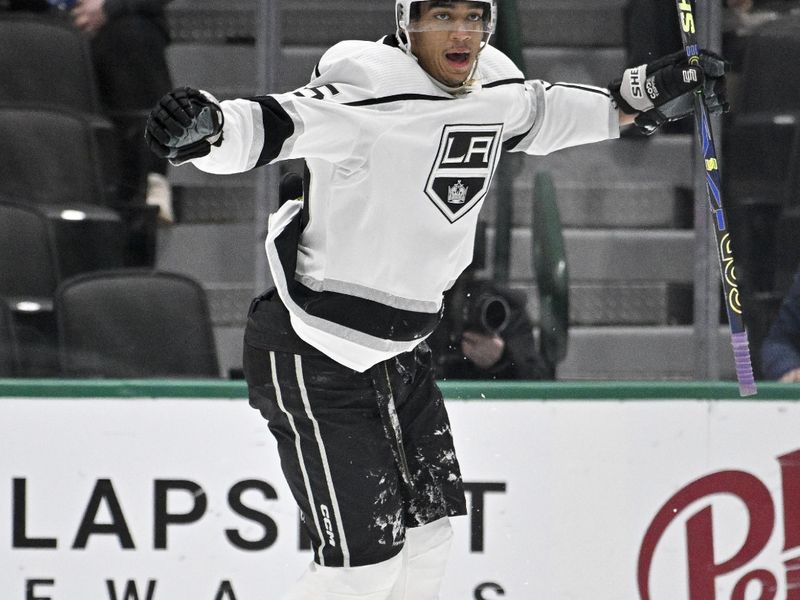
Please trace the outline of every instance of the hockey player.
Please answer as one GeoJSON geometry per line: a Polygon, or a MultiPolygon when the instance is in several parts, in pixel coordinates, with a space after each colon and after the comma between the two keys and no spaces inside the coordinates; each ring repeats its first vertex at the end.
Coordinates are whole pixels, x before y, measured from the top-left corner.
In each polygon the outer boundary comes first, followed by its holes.
{"type": "Polygon", "coordinates": [[[288,201],[270,218],[266,249],[274,287],[252,303],[245,335],[244,364],[251,404],[266,418],[277,443],[283,469],[312,542],[315,562],[284,598],[294,600],[430,600],[438,597],[451,537],[449,517],[466,513],[463,487],[442,396],[433,378],[430,352],[424,341],[439,322],[443,294],[470,262],[478,215],[502,151],[544,154],[566,147],[619,137],[619,125],[634,122],[647,131],[691,113],[692,93],[701,85],[714,112],[724,107],[722,61],[706,55],[703,67],[690,66],[680,54],[627,71],[608,88],[527,80],[507,57],[488,44],[496,22],[495,1],[396,0],[396,32],[376,42],[344,41],[324,53],[308,86],[290,92],[219,102],[209,93],[183,87],[166,95],[152,111],[145,135],[152,150],[178,164],[188,161],[209,173],[236,173],[285,159],[306,159],[305,201],[288,201]]]}

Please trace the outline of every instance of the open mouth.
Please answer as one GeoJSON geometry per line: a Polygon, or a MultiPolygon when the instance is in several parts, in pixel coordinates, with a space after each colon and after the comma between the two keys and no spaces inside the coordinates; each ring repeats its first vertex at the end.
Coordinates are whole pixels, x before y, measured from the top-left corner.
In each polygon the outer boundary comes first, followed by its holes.
{"type": "Polygon", "coordinates": [[[455,51],[453,52],[449,52],[445,55],[449,63],[458,68],[464,68],[469,65],[470,60],[470,56],[469,52],[461,52],[455,51]]]}

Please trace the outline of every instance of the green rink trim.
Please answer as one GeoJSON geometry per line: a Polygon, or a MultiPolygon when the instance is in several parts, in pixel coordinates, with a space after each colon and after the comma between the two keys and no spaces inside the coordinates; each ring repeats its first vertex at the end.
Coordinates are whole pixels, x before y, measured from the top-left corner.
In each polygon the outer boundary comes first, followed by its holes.
{"type": "MultiPolygon", "coordinates": [[[[758,395],[745,398],[739,397],[738,386],[733,382],[693,382],[689,381],[651,382],[647,381],[601,382],[588,381],[572,382],[567,381],[545,382],[444,381],[439,384],[446,399],[454,400],[612,400],[709,400],[800,401],[800,384],[758,383],[758,395]]],[[[181,398],[212,399],[247,399],[246,382],[221,380],[173,380],[167,379],[135,380],[0,379],[0,398],[22,397],[33,398],[181,398]]]]}

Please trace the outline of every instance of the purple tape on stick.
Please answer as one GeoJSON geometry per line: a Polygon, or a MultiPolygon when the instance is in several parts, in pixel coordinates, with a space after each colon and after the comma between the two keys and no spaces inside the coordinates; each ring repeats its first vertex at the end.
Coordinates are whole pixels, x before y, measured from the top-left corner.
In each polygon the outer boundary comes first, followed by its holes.
{"type": "Polygon", "coordinates": [[[749,396],[757,394],[757,390],[754,378],[750,354],[748,337],[745,331],[740,333],[732,334],[732,343],[736,372],[739,388],[740,396],[749,396]]]}

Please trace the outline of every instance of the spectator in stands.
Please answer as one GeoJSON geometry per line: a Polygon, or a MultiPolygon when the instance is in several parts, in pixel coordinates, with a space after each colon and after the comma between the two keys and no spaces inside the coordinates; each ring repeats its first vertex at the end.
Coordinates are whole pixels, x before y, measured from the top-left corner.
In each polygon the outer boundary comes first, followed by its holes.
{"type": "Polygon", "coordinates": [[[171,193],[166,177],[167,162],[149,152],[142,140],[142,132],[149,110],[172,84],[165,53],[169,42],[169,31],[164,8],[170,0],[52,0],[8,0],[9,9],[38,12],[68,9],[73,25],[88,36],[101,99],[118,133],[120,144],[120,169],[119,198],[122,206],[135,206],[145,203],[159,207],[159,219],[167,224],[174,221],[171,193]]]}
{"type": "Polygon", "coordinates": [[[789,383],[800,383],[800,271],[798,271],[793,284],[783,302],[776,319],[773,323],[767,336],[762,346],[761,355],[763,376],[769,379],[789,383]]]}
{"type": "Polygon", "coordinates": [[[443,320],[427,341],[432,349],[437,378],[442,380],[451,379],[536,380],[553,378],[553,371],[538,354],[531,321],[525,307],[525,297],[523,293],[501,287],[487,280],[473,278],[469,269],[445,295],[443,320]]]}

